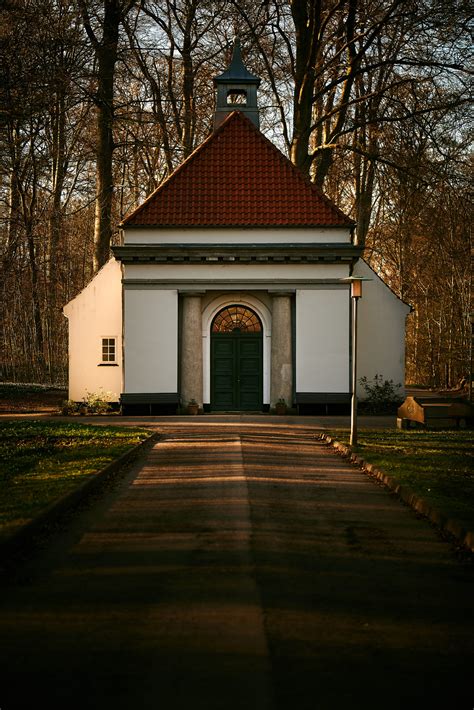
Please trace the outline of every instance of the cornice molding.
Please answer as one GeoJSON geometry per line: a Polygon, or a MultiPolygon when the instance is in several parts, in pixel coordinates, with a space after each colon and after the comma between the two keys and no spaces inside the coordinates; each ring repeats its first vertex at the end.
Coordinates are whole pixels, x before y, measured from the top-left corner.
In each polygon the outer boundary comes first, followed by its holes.
{"type": "Polygon", "coordinates": [[[150,263],[242,263],[249,264],[276,263],[328,263],[351,262],[358,259],[362,255],[363,247],[347,243],[333,243],[243,244],[132,244],[112,247],[115,258],[125,264],[150,263]]]}

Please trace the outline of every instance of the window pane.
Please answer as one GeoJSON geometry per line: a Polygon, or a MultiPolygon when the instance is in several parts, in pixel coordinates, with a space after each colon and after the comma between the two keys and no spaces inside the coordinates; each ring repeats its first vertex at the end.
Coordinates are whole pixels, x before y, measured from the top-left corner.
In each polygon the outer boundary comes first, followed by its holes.
{"type": "Polygon", "coordinates": [[[231,306],[225,308],[215,316],[212,326],[212,333],[231,332],[238,329],[242,332],[261,332],[262,329],[260,320],[255,312],[242,306],[231,306]]]}
{"type": "Polygon", "coordinates": [[[116,338],[102,338],[102,362],[115,362],[116,358],[116,338]]]}

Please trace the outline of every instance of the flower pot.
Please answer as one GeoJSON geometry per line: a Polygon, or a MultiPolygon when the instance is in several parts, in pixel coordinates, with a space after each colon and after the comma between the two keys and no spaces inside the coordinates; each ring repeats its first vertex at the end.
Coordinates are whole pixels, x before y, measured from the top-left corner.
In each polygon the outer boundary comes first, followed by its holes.
{"type": "Polygon", "coordinates": [[[196,402],[196,404],[188,404],[187,409],[187,413],[190,415],[197,415],[199,411],[199,406],[196,402]]]}
{"type": "Polygon", "coordinates": [[[278,415],[285,415],[287,412],[287,408],[286,404],[276,403],[275,408],[277,416],[278,415]]]}

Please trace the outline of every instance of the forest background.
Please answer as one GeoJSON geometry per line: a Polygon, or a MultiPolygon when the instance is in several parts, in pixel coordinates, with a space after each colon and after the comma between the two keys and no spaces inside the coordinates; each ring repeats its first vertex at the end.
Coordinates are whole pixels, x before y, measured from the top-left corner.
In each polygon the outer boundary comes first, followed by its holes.
{"type": "Polygon", "coordinates": [[[236,33],[241,38],[244,60],[250,71],[262,78],[259,94],[261,130],[357,222],[356,239],[365,246],[365,258],[412,310],[407,327],[407,382],[449,388],[469,374],[471,291],[472,154],[472,19],[470,2],[459,0],[166,0],[5,0],[0,11],[1,121],[0,154],[0,260],[2,353],[0,379],[5,381],[65,383],[67,376],[67,325],[61,309],[108,259],[110,244],[120,243],[119,220],[164,180],[212,130],[214,98],[213,78],[227,67],[236,33]]]}

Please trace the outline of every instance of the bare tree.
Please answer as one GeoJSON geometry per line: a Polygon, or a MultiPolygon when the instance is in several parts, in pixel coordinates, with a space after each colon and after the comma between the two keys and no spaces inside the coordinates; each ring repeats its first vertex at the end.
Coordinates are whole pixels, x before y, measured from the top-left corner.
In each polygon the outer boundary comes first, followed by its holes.
{"type": "Polygon", "coordinates": [[[97,113],[97,142],[96,157],[97,165],[96,188],[96,202],[94,236],[94,271],[98,270],[108,260],[112,234],[113,170],[113,162],[114,140],[113,136],[114,116],[114,87],[115,69],[118,58],[119,34],[122,23],[136,3],[136,0],[104,0],[99,8],[84,0],[78,0],[85,30],[93,48],[96,62],[96,76],[97,86],[94,97],[97,113]]]}
{"type": "Polygon", "coordinates": [[[358,243],[367,244],[366,256],[399,295],[413,305],[407,352],[410,377],[437,384],[452,384],[465,372],[468,352],[470,299],[469,256],[468,118],[466,108],[470,95],[468,9],[465,3],[446,3],[440,0],[270,0],[259,4],[249,0],[139,0],[7,0],[2,9],[0,56],[2,102],[0,148],[0,197],[1,285],[7,306],[0,315],[0,328],[5,335],[4,370],[16,377],[52,378],[65,370],[65,327],[60,309],[107,259],[114,226],[126,211],[153,189],[211,132],[214,94],[212,79],[228,62],[234,35],[238,29],[249,70],[262,77],[259,94],[262,129],[357,222],[358,243]]]}
{"type": "Polygon", "coordinates": [[[411,118],[464,104],[470,100],[469,74],[467,68],[469,52],[468,11],[462,4],[454,8],[438,1],[393,0],[388,2],[354,0],[321,2],[312,0],[275,0],[256,7],[244,0],[234,0],[234,5],[240,13],[256,47],[263,56],[289,154],[293,162],[322,187],[331,182],[331,172],[337,162],[350,161],[355,178],[351,199],[345,206],[358,220],[358,240],[363,244],[370,222],[377,163],[384,161],[383,146],[380,137],[384,125],[395,122],[402,124],[411,118]],[[286,88],[278,75],[283,65],[292,79],[292,112],[286,111],[282,87],[286,88]],[[400,101],[401,88],[413,98],[407,105],[400,101]]]}
{"type": "Polygon", "coordinates": [[[21,370],[28,377],[55,378],[65,365],[65,331],[61,309],[64,302],[64,278],[74,260],[67,264],[72,252],[82,251],[82,244],[70,245],[67,207],[74,192],[83,187],[78,178],[87,160],[83,138],[88,112],[88,104],[79,86],[85,60],[83,53],[82,30],[77,14],[70,3],[53,0],[11,3],[3,12],[2,73],[2,128],[0,146],[0,195],[3,205],[0,227],[1,255],[1,278],[5,307],[1,315],[1,330],[8,335],[9,370],[15,377],[21,370]]]}

